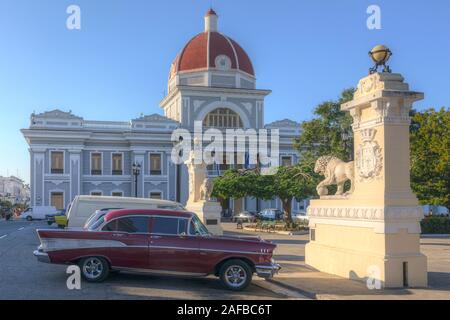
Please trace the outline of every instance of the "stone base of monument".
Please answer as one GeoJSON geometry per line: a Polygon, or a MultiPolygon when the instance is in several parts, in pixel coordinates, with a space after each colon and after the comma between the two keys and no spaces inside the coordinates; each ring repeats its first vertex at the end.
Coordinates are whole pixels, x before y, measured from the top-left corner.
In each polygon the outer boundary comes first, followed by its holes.
{"type": "Polygon", "coordinates": [[[211,201],[198,201],[200,202],[190,203],[186,204],[186,209],[197,214],[197,215],[205,225],[212,234],[217,235],[223,235],[223,230],[221,224],[221,214],[222,208],[219,202],[211,201]]]}
{"type": "Polygon", "coordinates": [[[305,263],[321,271],[354,280],[363,281],[375,286],[378,279],[381,288],[420,287],[427,287],[427,258],[420,251],[420,228],[419,221],[423,215],[421,207],[372,207],[352,206],[351,201],[345,200],[332,201],[328,200],[313,200],[308,210],[310,221],[311,242],[305,247],[305,263]]]}

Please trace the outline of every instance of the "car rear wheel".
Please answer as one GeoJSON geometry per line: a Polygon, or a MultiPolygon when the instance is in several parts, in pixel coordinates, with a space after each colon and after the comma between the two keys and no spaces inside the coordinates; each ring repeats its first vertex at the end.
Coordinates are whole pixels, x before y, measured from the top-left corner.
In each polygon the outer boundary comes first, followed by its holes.
{"type": "Polygon", "coordinates": [[[225,288],[234,291],[240,291],[245,289],[250,283],[252,279],[252,272],[250,266],[246,262],[237,259],[233,259],[226,262],[222,265],[220,269],[219,274],[221,281],[225,288]]]}
{"type": "Polygon", "coordinates": [[[99,257],[88,257],[81,260],[79,264],[83,278],[89,282],[102,282],[108,277],[109,273],[109,265],[107,261],[103,258],[99,257]]]}
{"type": "Polygon", "coordinates": [[[31,216],[27,216],[26,219],[28,221],[32,221],[33,220],[31,216]]]}

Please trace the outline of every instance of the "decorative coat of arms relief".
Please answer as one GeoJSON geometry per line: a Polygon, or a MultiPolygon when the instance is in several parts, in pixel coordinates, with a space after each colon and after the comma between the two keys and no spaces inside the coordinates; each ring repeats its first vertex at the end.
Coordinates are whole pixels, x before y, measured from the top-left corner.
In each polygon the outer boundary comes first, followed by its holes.
{"type": "Polygon", "coordinates": [[[362,143],[358,147],[356,154],[356,158],[355,163],[356,163],[357,173],[361,181],[370,180],[380,176],[381,171],[383,164],[382,149],[374,139],[376,134],[376,129],[365,129],[360,131],[361,139],[362,143]]]}

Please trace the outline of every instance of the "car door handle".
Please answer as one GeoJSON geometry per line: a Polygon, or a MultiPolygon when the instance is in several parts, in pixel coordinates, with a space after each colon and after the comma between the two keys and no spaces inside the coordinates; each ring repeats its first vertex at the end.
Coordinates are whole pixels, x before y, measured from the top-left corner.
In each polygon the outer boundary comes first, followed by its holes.
{"type": "Polygon", "coordinates": [[[150,236],[151,239],[161,239],[161,236],[150,236]]]}

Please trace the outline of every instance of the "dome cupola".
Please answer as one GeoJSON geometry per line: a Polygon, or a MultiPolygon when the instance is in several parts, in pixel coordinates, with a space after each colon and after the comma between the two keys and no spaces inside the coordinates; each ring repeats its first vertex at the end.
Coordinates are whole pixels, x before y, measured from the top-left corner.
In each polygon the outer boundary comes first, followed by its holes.
{"type": "Polygon", "coordinates": [[[218,16],[213,9],[209,9],[204,18],[205,27],[204,32],[200,33],[191,39],[180,52],[172,63],[169,78],[169,90],[175,85],[211,86],[216,87],[225,87],[244,88],[251,89],[255,87],[255,74],[251,60],[243,48],[237,42],[223,34],[218,32],[218,16]]]}

